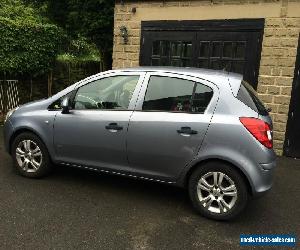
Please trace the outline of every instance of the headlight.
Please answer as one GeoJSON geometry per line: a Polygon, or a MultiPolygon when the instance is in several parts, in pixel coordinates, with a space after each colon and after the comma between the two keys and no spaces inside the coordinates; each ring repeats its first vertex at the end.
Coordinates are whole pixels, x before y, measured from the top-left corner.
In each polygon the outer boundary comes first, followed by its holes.
{"type": "Polygon", "coordinates": [[[4,122],[6,122],[10,116],[15,112],[13,111],[15,111],[20,107],[16,107],[16,108],[9,110],[6,115],[4,122]]]}

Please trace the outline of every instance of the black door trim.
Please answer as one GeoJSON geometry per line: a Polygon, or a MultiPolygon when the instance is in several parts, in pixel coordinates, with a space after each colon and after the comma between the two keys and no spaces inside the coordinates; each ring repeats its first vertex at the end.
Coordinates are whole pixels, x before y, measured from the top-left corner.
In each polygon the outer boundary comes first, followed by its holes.
{"type": "Polygon", "coordinates": [[[299,32],[297,53],[295,65],[294,74],[292,86],[291,97],[289,108],[288,119],[286,129],[284,145],[283,149],[283,153],[285,156],[296,157],[298,157],[292,152],[290,152],[291,146],[289,140],[290,137],[293,137],[293,129],[297,129],[299,128],[294,128],[293,119],[294,118],[292,114],[293,114],[295,108],[298,108],[299,108],[299,104],[298,107],[297,106],[297,100],[299,103],[299,94],[298,97],[298,101],[296,93],[297,83],[298,85],[297,80],[298,74],[299,69],[300,71],[300,34],[299,32]]]}
{"type": "Polygon", "coordinates": [[[228,30],[235,31],[241,30],[246,31],[246,30],[259,31],[264,29],[265,20],[263,17],[258,19],[236,19],[214,20],[193,20],[177,21],[172,20],[152,21],[142,21],[141,24],[142,30],[149,31],[153,30],[157,31],[162,30],[174,30],[193,31],[195,30],[200,31],[204,30],[205,31],[209,30],[210,31],[222,31],[225,27],[227,31],[228,30]]]}

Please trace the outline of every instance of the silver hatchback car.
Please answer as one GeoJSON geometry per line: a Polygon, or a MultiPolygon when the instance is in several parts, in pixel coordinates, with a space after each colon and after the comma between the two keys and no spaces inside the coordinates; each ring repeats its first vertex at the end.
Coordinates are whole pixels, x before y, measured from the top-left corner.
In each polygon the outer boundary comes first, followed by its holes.
{"type": "Polygon", "coordinates": [[[47,174],[53,164],[64,165],[157,182],[171,184],[187,188],[192,204],[198,212],[207,217],[226,221],[236,216],[244,209],[249,198],[263,193],[271,188],[276,159],[272,146],[272,121],[265,108],[250,85],[244,81],[241,75],[227,72],[202,69],[182,68],[142,67],[140,68],[108,71],[87,78],[69,87],[50,98],[23,105],[9,112],[4,125],[4,134],[6,150],[11,154],[18,172],[27,177],[38,178],[47,174]]]}

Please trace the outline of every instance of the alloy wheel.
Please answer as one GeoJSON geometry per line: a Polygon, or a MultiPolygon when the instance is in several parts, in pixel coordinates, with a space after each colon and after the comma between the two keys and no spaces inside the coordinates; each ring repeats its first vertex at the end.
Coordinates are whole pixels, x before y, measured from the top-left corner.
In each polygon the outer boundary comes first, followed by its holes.
{"type": "Polygon", "coordinates": [[[199,179],[197,186],[197,193],[200,203],[204,208],[213,213],[217,213],[219,214],[226,213],[232,209],[236,202],[238,197],[237,192],[237,188],[234,182],[230,177],[225,174],[221,172],[208,172],[199,179]]]}
{"type": "Polygon", "coordinates": [[[42,152],[38,145],[33,141],[31,140],[23,140],[21,141],[20,141],[16,149],[16,159],[19,166],[24,171],[28,173],[33,173],[37,171],[40,167],[42,163],[43,158],[42,156],[42,152]]]}

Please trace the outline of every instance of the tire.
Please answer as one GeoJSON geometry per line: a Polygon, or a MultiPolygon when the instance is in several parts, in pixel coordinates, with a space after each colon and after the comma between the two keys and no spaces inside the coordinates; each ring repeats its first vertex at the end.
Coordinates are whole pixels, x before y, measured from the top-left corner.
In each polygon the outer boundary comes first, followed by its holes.
{"type": "Polygon", "coordinates": [[[14,163],[15,168],[19,174],[26,177],[33,178],[40,178],[48,175],[51,170],[51,162],[49,154],[47,149],[45,145],[39,137],[32,133],[28,132],[25,132],[18,135],[14,140],[12,144],[12,149],[11,151],[14,163]]]}
{"type": "Polygon", "coordinates": [[[189,195],[192,203],[198,213],[208,218],[216,220],[229,220],[234,218],[243,211],[246,206],[249,197],[247,186],[243,176],[232,166],[223,162],[213,161],[200,166],[194,170],[189,179],[188,186],[189,195]],[[221,178],[222,180],[221,185],[218,183],[221,178]],[[215,182],[216,178],[217,182],[215,182]]]}

